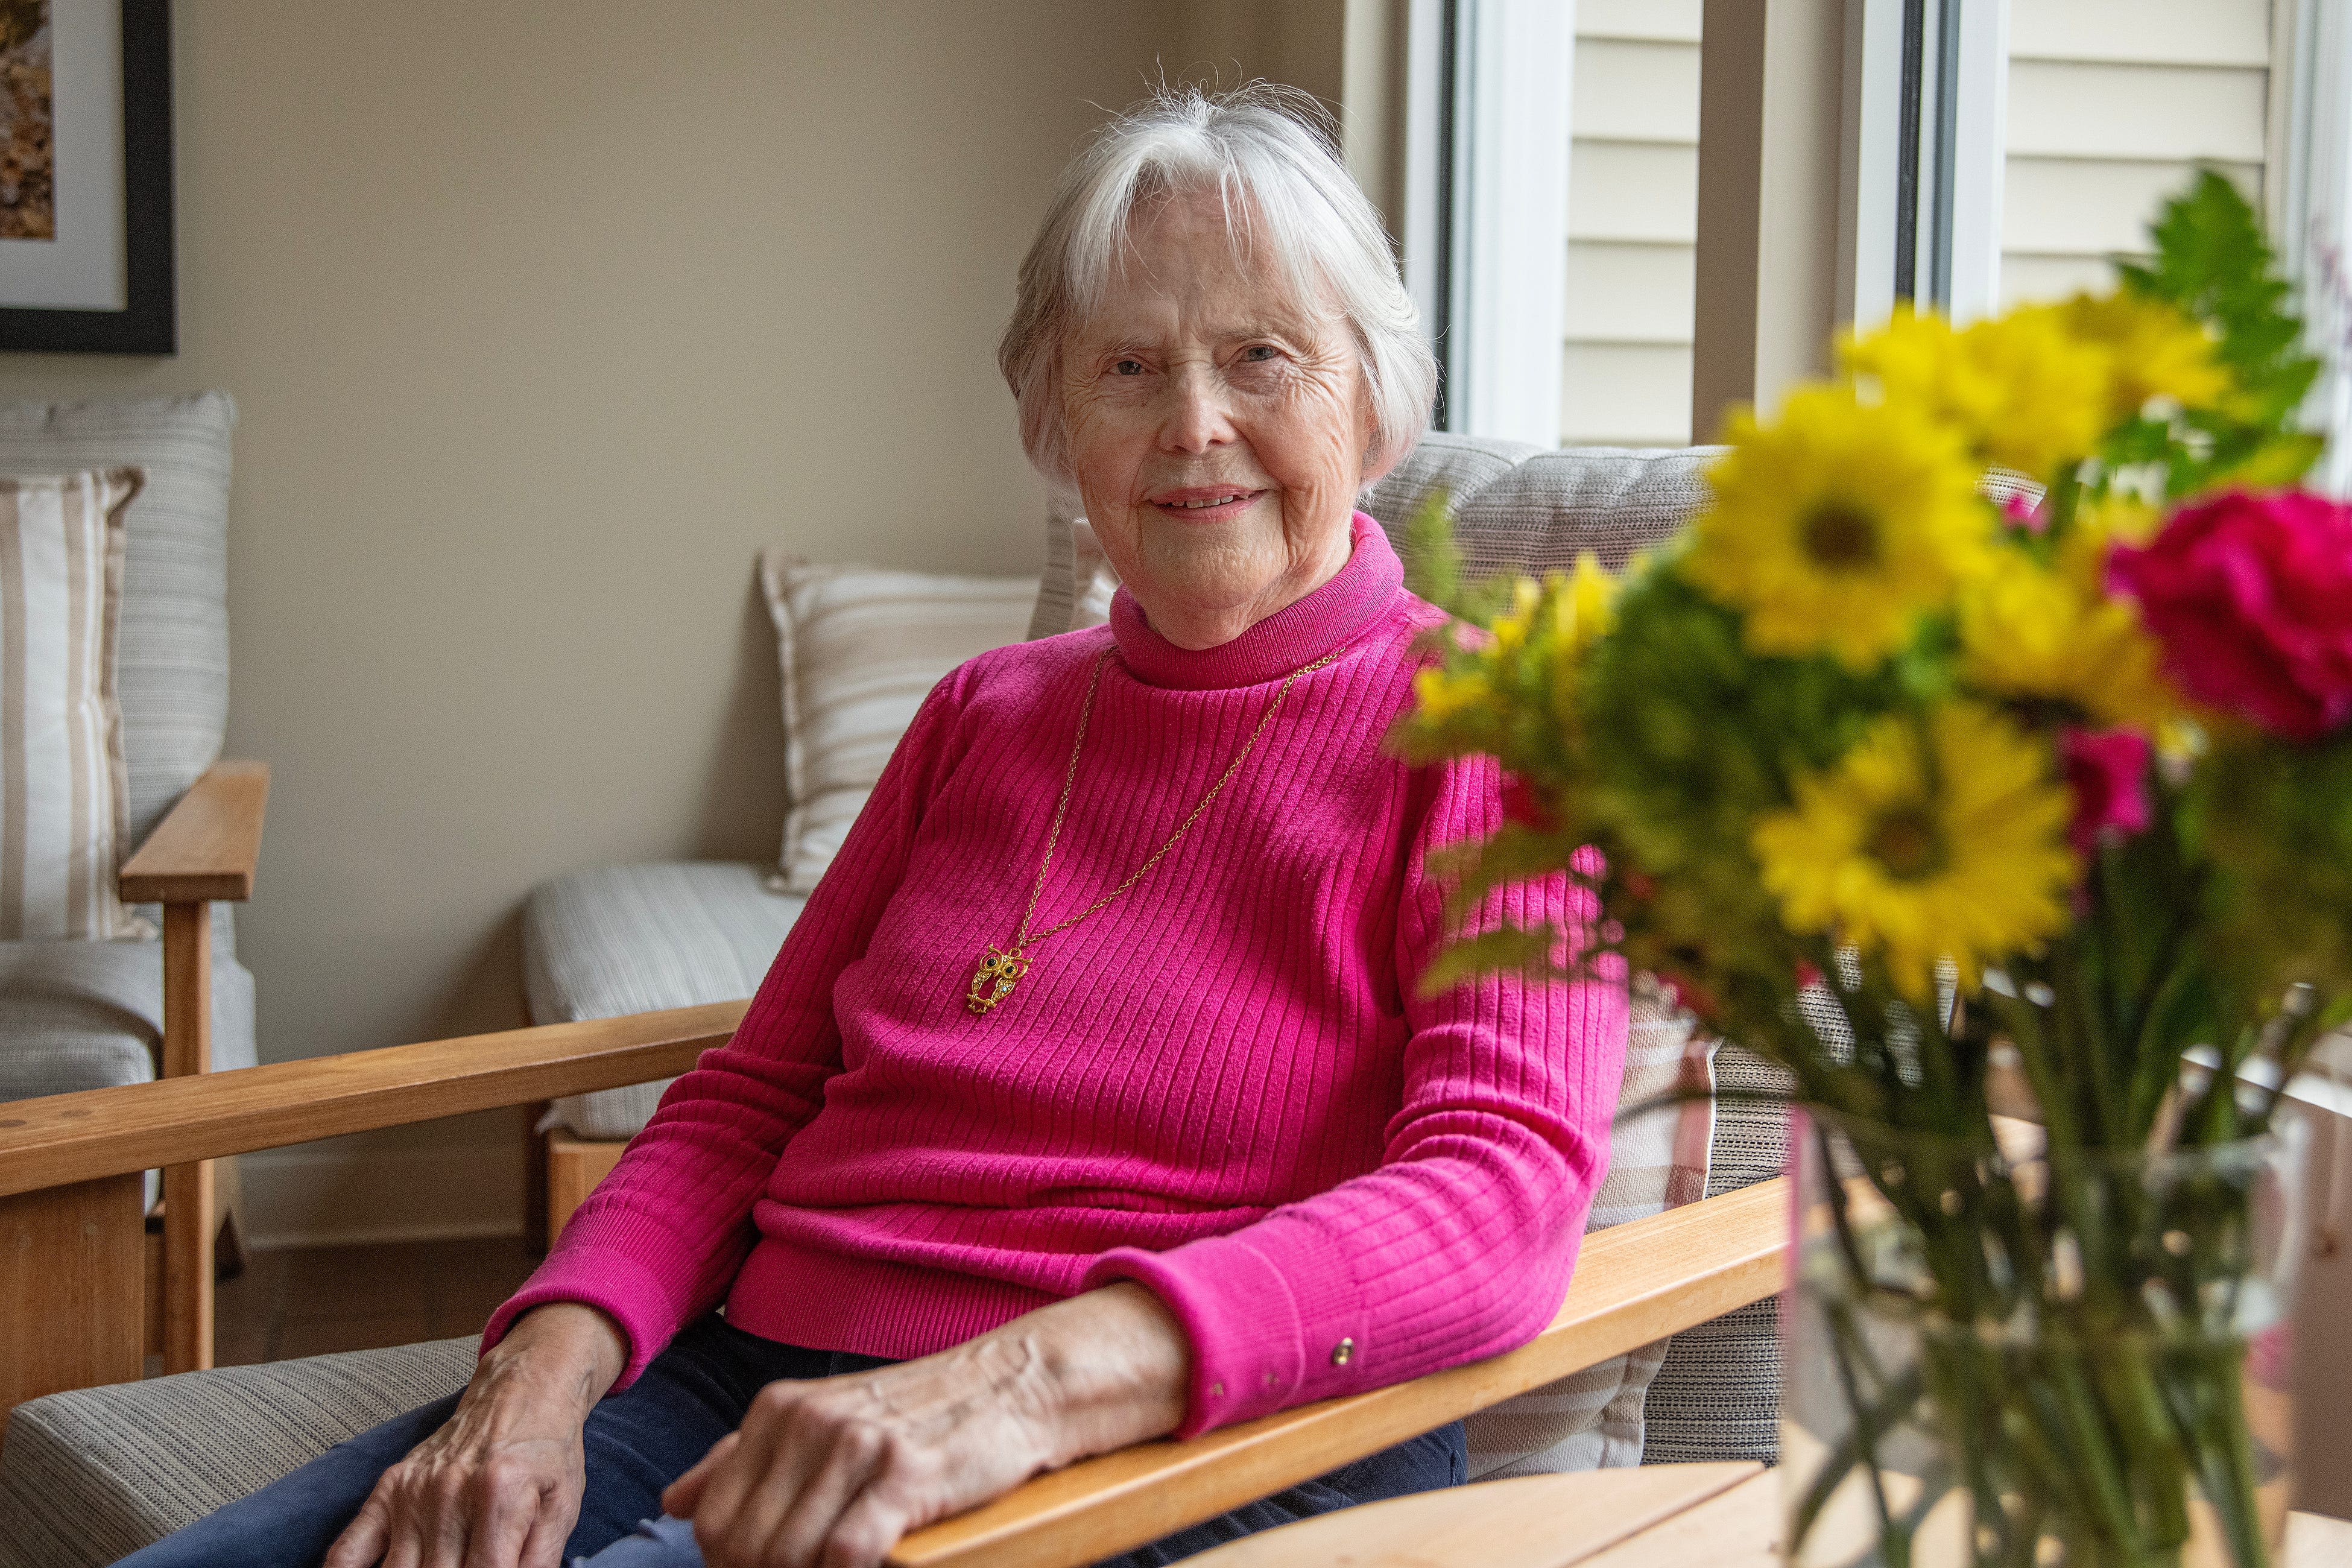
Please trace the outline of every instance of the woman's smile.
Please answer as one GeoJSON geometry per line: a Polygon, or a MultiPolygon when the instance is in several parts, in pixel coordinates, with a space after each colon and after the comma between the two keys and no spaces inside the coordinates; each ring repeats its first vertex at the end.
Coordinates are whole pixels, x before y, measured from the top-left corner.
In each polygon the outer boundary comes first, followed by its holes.
{"type": "Polygon", "coordinates": [[[1211,485],[1166,489],[1147,498],[1148,504],[1162,515],[1185,522],[1202,523],[1230,521],[1243,515],[1270,492],[1265,489],[1226,485],[1211,485]]]}

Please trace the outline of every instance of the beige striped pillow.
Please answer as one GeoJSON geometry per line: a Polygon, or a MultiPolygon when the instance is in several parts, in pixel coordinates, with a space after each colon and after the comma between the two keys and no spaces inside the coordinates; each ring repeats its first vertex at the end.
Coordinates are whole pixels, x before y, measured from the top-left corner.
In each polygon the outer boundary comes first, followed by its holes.
{"type": "Polygon", "coordinates": [[[779,637],[786,751],[787,814],[779,871],[771,883],[782,891],[809,893],[836,853],[897,743],[931,688],[955,667],[985,651],[1024,640],[1039,579],[930,574],[845,565],[824,565],[771,551],[761,558],[761,584],[779,637]]]}
{"type": "Polygon", "coordinates": [[[118,855],[128,852],[129,789],[115,668],[128,505],[144,483],[141,469],[119,468],[0,480],[0,940],[141,937],[152,931],[121,905],[115,885],[118,855]]]}

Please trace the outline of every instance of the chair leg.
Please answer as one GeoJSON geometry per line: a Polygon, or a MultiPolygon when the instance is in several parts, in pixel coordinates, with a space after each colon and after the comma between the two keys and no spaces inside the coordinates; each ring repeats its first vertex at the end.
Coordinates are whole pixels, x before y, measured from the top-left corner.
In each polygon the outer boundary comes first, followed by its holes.
{"type": "MultiPolygon", "coordinates": [[[[214,1356],[214,1325],[215,1173],[210,1161],[166,1168],[164,1177],[164,1368],[167,1373],[210,1368],[214,1356]]],[[[165,904],[163,941],[165,1008],[163,1071],[167,1078],[208,1072],[211,1054],[211,959],[208,902],[165,904]]]]}
{"type": "MultiPolygon", "coordinates": [[[[166,1304],[163,1206],[160,1203],[145,1215],[142,1258],[143,1292],[143,1355],[160,1362],[164,1352],[166,1304]]],[[[215,1286],[240,1278],[250,1259],[236,1212],[228,1197],[220,1195],[217,1205],[220,1211],[215,1228],[215,1286]]],[[[214,1162],[216,1173],[226,1174],[236,1170],[234,1159],[214,1162]]],[[[228,1183],[216,1180],[216,1194],[223,1193],[228,1183]]]]}
{"type": "Polygon", "coordinates": [[[135,1380],[142,1371],[142,1177],[137,1173],[0,1197],[0,1431],[13,1405],[54,1392],[135,1380]]]}

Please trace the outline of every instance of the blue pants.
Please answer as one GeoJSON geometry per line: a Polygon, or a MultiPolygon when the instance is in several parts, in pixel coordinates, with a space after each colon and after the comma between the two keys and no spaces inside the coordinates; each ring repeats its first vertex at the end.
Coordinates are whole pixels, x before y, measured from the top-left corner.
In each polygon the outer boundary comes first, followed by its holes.
{"type": "MultiPolygon", "coordinates": [[[[887,1363],[880,1358],[801,1349],[752,1336],[713,1315],[688,1327],[628,1390],[604,1399],[585,1424],[586,1487],[581,1516],[566,1544],[567,1560],[593,1559],[595,1568],[700,1568],[688,1524],[660,1516],[659,1493],[740,1425],[753,1395],[767,1383],[858,1372],[887,1363]]],[[[312,1568],[354,1515],[383,1472],[449,1419],[457,1400],[453,1394],[358,1435],[257,1492],[121,1561],[123,1568],[312,1568]]],[[[1165,1564],[1255,1531],[1359,1503],[1462,1483],[1467,1471],[1465,1437],[1458,1422],[1117,1558],[1118,1568],[1165,1564]]]]}

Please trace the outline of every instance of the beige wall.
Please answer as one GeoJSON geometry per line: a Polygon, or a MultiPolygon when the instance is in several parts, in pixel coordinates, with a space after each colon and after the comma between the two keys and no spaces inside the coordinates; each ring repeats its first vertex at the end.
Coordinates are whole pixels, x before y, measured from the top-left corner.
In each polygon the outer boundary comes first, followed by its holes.
{"type": "MultiPolygon", "coordinates": [[[[1229,87],[1262,77],[1305,89],[1337,110],[1343,97],[1349,62],[1345,36],[1351,0],[1168,0],[1166,24],[1158,62],[1169,77],[1229,87]]],[[[1365,13],[1367,0],[1353,0],[1352,9],[1365,13]]]]}
{"type": "MultiPolygon", "coordinates": [[[[1161,52],[1159,0],[931,0],[345,4],[210,0],[175,6],[183,353],[164,361],[0,355],[0,397],[119,395],[224,386],[240,400],[232,537],[233,753],[268,758],[278,773],[257,896],[241,921],[241,952],[259,979],[262,1056],[277,1060],[509,1025],[520,1020],[516,911],[532,883],[596,861],[772,855],[782,810],[772,648],[752,606],[751,561],[761,545],[936,568],[1031,571],[1039,558],[1040,490],[1020,458],[992,346],[1049,181],[1098,110],[1136,98],[1161,52]]],[[[376,1142],[485,1147],[462,1181],[512,1160],[511,1117],[376,1142]]]]}
{"type": "Polygon", "coordinates": [[[1350,171],[1381,213],[1392,235],[1401,233],[1403,205],[1405,56],[1409,0],[1164,0],[1156,70],[1170,80],[1228,87],[1260,78],[1300,89],[1315,95],[1339,121],[1343,152],[1350,171]]]}

